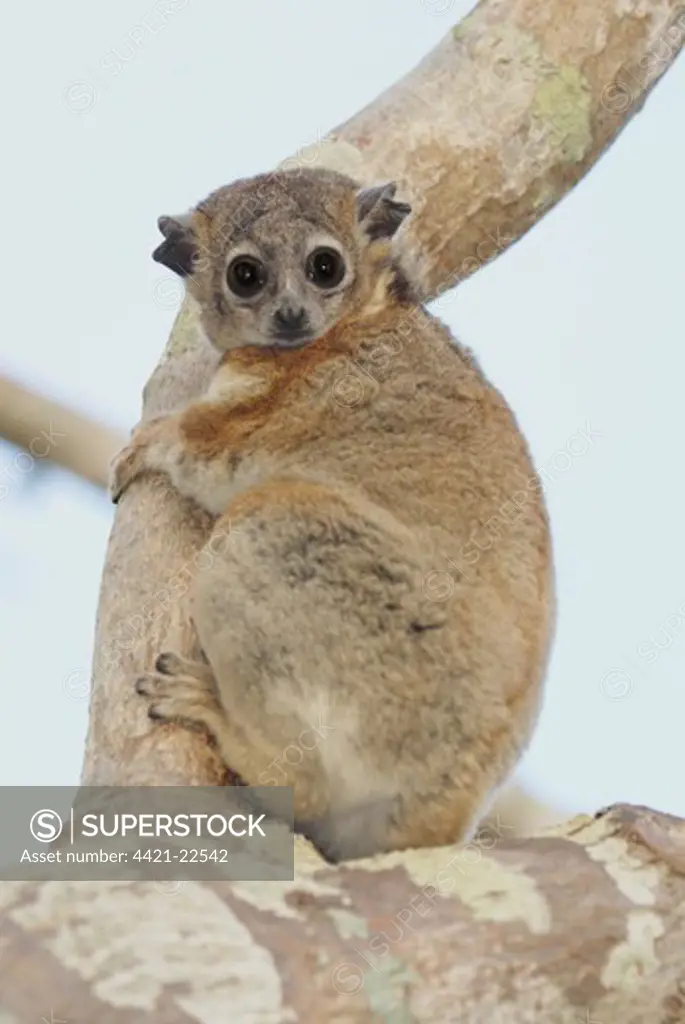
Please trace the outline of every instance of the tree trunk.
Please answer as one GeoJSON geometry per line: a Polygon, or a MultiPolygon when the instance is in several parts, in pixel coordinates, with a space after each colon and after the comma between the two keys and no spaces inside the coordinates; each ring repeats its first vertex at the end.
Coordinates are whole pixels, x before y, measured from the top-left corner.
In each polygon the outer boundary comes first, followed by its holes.
{"type": "MultiPolygon", "coordinates": [[[[469,847],[417,851],[329,869],[299,840],[295,883],[187,884],[172,896],[149,884],[12,883],[0,897],[9,906],[0,930],[7,943],[0,964],[16,972],[1,994],[11,1021],[59,1020],[127,1024],[146,1021],[257,1024],[517,1022],[669,1024],[685,1019],[685,887],[682,824],[642,809],[623,808],[596,821],[572,822],[553,837],[511,842],[489,833],[469,847]],[[619,834],[628,820],[658,856],[633,849],[619,834]]],[[[407,260],[427,299],[436,297],[514,243],[583,176],[642,104],[650,88],[673,61],[685,37],[685,9],[672,0],[484,0],[416,69],[321,143],[297,155],[299,162],[335,167],[365,181],[397,179],[415,208],[406,236],[407,260]]],[[[210,523],[157,477],[136,482],[117,511],[103,580],[98,619],[90,724],[83,774],[84,784],[212,784],[227,781],[226,770],[204,737],[177,726],[151,726],[132,682],[163,648],[196,655],[183,597],[210,523]]],[[[182,406],[201,392],[216,360],[195,329],[195,311],[185,302],[161,362],[145,389],[144,417],[182,406]]]]}

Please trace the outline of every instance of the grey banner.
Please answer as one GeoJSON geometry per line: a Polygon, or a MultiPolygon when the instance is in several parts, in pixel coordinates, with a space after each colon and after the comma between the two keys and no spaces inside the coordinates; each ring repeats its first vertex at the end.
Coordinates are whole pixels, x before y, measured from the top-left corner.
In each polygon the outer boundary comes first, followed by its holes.
{"type": "Polygon", "coordinates": [[[294,878],[293,793],[291,787],[0,787],[0,880],[149,880],[169,882],[188,880],[285,880],[294,878]]]}

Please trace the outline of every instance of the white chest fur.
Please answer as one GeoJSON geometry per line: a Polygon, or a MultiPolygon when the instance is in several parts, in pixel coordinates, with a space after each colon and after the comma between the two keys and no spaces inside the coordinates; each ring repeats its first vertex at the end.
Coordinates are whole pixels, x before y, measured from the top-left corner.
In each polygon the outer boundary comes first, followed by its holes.
{"type": "Polygon", "coordinates": [[[230,452],[203,463],[196,461],[190,466],[179,465],[173,468],[171,474],[173,483],[180,492],[194,500],[214,516],[222,515],[234,499],[252,487],[265,481],[273,472],[273,466],[268,465],[269,460],[262,457],[247,457],[235,468],[231,465],[230,452]]]}
{"type": "Polygon", "coordinates": [[[237,403],[251,397],[255,397],[264,391],[265,385],[264,379],[257,375],[239,371],[228,365],[221,366],[213,378],[205,397],[210,401],[220,401],[228,404],[237,403]]]}

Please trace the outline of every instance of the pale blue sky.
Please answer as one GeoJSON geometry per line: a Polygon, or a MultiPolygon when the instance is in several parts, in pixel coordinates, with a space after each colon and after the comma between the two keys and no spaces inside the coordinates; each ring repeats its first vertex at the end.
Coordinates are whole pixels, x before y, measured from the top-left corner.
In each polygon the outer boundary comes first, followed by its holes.
{"type": "MultiPolygon", "coordinates": [[[[542,722],[521,773],[540,794],[575,811],[626,799],[685,814],[685,560],[682,441],[685,423],[682,309],[685,219],[685,61],[680,60],[595,171],[519,245],[441,302],[441,314],[472,348],[516,411],[547,481],[558,572],[559,622],[542,722]],[[582,455],[582,446],[577,432],[592,430],[582,455]]],[[[181,296],[171,276],[151,261],[158,214],[181,211],[223,182],[268,168],[355,112],[416,62],[471,5],[453,0],[396,0],[239,4],[232,0],[121,0],[114,6],[67,0],[57,6],[15,6],[3,63],[5,190],[3,265],[5,327],[0,337],[1,370],[125,430],[138,419],[141,389],[165,342],[181,296]]],[[[0,784],[72,783],[78,779],[86,724],[88,676],[99,576],[113,511],[104,496],[42,462],[23,473],[16,451],[0,443],[0,484],[15,476],[0,504],[0,622],[5,679],[0,734],[0,784]]]]}

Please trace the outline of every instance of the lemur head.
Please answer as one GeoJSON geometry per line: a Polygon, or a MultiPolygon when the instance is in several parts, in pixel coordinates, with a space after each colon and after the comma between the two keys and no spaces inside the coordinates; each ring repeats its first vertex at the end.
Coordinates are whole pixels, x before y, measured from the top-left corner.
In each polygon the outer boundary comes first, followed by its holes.
{"type": "Polygon", "coordinates": [[[389,242],[411,210],[407,204],[395,200],[396,185],[392,183],[364,189],[347,176],[323,169],[291,169],[246,179],[216,190],[185,217],[161,217],[157,224],[165,238],[152,256],[186,279],[188,290],[200,304],[204,328],[211,342],[221,351],[251,345],[297,348],[322,336],[351,310],[361,314],[376,292],[380,273],[392,284],[394,272],[389,242]]]}

